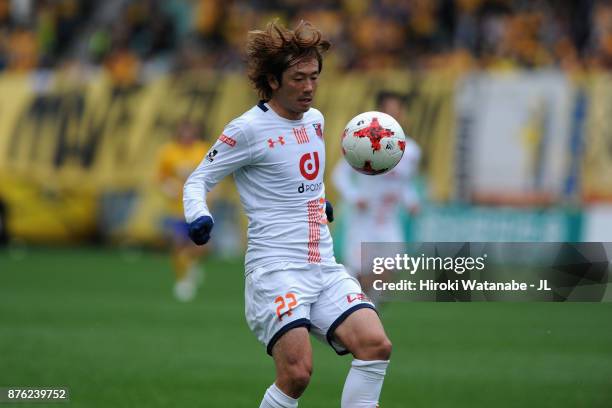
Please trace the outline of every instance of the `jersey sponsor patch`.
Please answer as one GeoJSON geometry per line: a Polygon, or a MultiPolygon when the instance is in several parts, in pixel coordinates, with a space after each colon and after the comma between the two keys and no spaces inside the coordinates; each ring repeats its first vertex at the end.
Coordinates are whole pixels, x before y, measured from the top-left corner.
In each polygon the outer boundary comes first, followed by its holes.
{"type": "Polygon", "coordinates": [[[315,130],[316,135],[320,138],[322,139],[323,137],[322,127],[321,123],[314,123],[313,126],[315,130]]]}
{"type": "Polygon", "coordinates": [[[233,147],[237,144],[236,140],[224,134],[223,134],[219,137],[219,141],[228,145],[231,147],[233,147]]]}
{"type": "Polygon", "coordinates": [[[306,183],[301,183],[298,187],[297,191],[301,194],[305,192],[316,192],[321,191],[323,182],[319,182],[317,183],[312,183],[310,184],[306,183]]]}
{"type": "Polygon", "coordinates": [[[303,155],[300,159],[299,166],[302,176],[306,179],[310,181],[314,180],[317,176],[319,171],[319,157],[318,152],[314,151],[316,152],[307,153],[303,155]]]}

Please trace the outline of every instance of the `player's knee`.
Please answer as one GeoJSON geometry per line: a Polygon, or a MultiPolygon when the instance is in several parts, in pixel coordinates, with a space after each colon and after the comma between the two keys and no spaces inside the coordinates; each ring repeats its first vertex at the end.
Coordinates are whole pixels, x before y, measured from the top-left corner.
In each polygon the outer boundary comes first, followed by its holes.
{"type": "Polygon", "coordinates": [[[392,344],[390,340],[385,336],[383,336],[383,338],[379,345],[377,347],[376,353],[378,357],[377,360],[389,360],[392,352],[392,344]]]}
{"type": "Polygon", "coordinates": [[[312,363],[307,361],[297,359],[292,361],[288,361],[282,373],[278,373],[283,377],[281,380],[286,383],[290,384],[291,388],[295,391],[300,393],[305,390],[309,383],[312,373],[312,363]]]}
{"type": "Polygon", "coordinates": [[[292,367],[287,370],[284,374],[285,379],[280,380],[289,385],[289,386],[295,395],[300,395],[307,387],[310,381],[311,375],[311,371],[304,367],[292,367]]]}
{"type": "Polygon", "coordinates": [[[384,335],[380,335],[365,340],[359,348],[358,353],[354,353],[356,358],[364,360],[389,360],[392,352],[392,342],[384,335]]]}
{"type": "Polygon", "coordinates": [[[295,388],[302,390],[305,390],[308,385],[309,384],[312,372],[311,370],[302,367],[293,371],[291,374],[291,380],[295,388]]]}

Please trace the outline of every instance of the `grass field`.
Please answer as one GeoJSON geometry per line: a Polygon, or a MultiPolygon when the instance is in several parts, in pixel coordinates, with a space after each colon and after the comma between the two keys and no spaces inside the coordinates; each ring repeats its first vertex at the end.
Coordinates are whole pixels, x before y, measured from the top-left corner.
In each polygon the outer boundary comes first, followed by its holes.
{"type": "MultiPolygon", "coordinates": [[[[195,303],[179,304],[171,296],[172,276],[168,257],[159,253],[126,252],[117,250],[72,248],[68,249],[31,249],[21,252],[0,251],[0,386],[69,386],[72,401],[62,404],[17,404],[21,407],[65,406],[82,407],[257,407],[265,389],[273,380],[273,362],[249,331],[244,320],[242,261],[208,260],[205,286],[195,303]]],[[[612,304],[492,303],[392,303],[382,309],[382,318],[395,348],[381,400],[381,407],[612,407],[612,304]]],[[[337,407],[350,358],[336,356],[331,350],[315,341],[314,377],[299,407],[337,407]]]]}

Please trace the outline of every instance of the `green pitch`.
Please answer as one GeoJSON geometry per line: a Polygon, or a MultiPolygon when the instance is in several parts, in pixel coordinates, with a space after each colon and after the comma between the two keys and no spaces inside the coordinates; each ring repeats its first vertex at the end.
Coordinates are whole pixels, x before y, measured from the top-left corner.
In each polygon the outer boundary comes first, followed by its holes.
{"type": "MultiPolygon", "coordinates": [[[[265,389],[273,381],[273,364],[244,322],[242,261],[208,260],[205,284],[195,303],[179,304],[171,297],[172,275],[167,255],[94,249],[31,249],[24,251],[0,251],[0,386],[68,386],[72,401],[62,404],[17,404],[18,407],[70,406],[77,407],[257,407],[265,389]]],[[[381,400],[381,407],[612,407],[612,304],[488,303],[392,303],[382,309],[382,318],[395,348],[381,400]]],[[[351,358],[338,356],[315,341],[314,377],[299,407],[338,407],[343,383],[351,358]]]]}

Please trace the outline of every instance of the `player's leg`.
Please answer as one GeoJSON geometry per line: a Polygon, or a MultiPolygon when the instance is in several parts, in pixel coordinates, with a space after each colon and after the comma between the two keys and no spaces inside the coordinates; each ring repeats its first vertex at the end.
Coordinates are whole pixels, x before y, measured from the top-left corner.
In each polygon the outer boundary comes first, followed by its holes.
{"type": "Polygon", "coordinates": [[[324,338],[335,349],[338,354],[352,353],[354,357],[344,388],[342,398],[342,408],[372,408],[376,407],[381,391],[391,352],[391,344],[385,333],[374,307],[368,298],[364,295],[355,279],[347,275],[342,266],[338,265],[335,272],[329,274],[331,284],[321,294],[318,301],[311,308],[312,333],[324,338]]]}
{"type": "Polygon", "coordinates": [[[172,249],[172,255],[173,267],[175,275],[175,279],[174,294],[177,299],[181,301],[191,301],[195,296],[196,292],[196,288],[191,279],[189,279],[189,271],[191,267],[191,261],[190,254],[181,246],[175,244],[172,249]]]}
{"type": "Polygon", "coordinates": [[[186,245],[185,251],[187,252],[188,264],[187,274],[190,280],[194,282],[197,287],[201,286],[204,280],[204,275],[205,271],[203,267],[202,260],[206,255],[210,247],[206,246],[198,246],[189,241],[186,245]]]}
{"type": "Polygon", "coordinates": [[[310,317],[311,304],[318,298],[318,284],[312,282],[308,265],[297,265],[285,262],[281,262],[256,269],[247,275],[245,285],[245,309],[248,326],[266,347],[267,353],[273,357],[276,368],[275,382],[267,389],[260,407],[265,408],[297,407],[298,398],[301,396],[309,382],[312,369],[312,351],[308,332],[311,326],[310,317]]]}
{"type": "Polygon", "coordinates": [[[203,273],[199,261],[206,248],[197,246],[190,241],[187,234],[187,227],[183,220],[175,220],[173,227],[173,236],[172,255],[173,267],[175,274],[175,280],[174,293],[176,298],[181,301],[190,301],[194,299],[198,288],[202,280],[203,273]]]}
{"type": "Polygon", "coordinates": [[[348,316],[345,321],[336,328],[334,335],[335,339],[345,346],[354,356],[349,373],[346,380],[342,396],[342,407],[360,408],[375,407],[379,398],[391,353],[392,345],[385,333],[377,313],[370,309],[360,309],[348,316]]]}
{"type": "Polygon", "coordinates": [[[373,310],[364,308],[356,311],[347,317],[346,320],[337,327],[334,334],[334,338],[340,342],[355,358],[363,360],[388,360],[391,354],[391,343],[386,334],[377,313],[373,310]]]}
{"type": "Polygon", "coordinates": [[[303,393],[309,383],[312,372],[312,352],[308,330],[304,327],[299,327],[290,330],[283,335],[276,343],[273,347],[272,352],[276,368],[276,377],[275,381],[267,390],[261,403],[260,408],[274,408],[297,407],[299,398],[303,393]]]}

